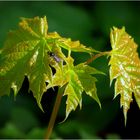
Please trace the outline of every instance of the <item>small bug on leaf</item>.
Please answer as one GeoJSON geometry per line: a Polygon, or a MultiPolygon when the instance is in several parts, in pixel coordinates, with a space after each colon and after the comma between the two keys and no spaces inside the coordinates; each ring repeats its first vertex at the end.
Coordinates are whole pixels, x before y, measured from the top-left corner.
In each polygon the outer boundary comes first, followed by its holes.
{"type": "Polygon", "coordinates": [[[49,54],[52,58],[53,57],[54,60],[59,63],[61,60],[57,55],[52,52],[49,52],[49,54]]]}

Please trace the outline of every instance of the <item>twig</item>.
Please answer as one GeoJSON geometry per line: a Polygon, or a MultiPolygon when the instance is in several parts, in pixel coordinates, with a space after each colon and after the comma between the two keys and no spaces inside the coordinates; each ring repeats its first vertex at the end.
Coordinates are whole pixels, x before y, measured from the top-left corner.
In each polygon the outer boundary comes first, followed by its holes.
{"type": "Polygon", "coordinates": [[[107,52],[101,52],[95,55],[89,59],[85,62],[86,65],[92,62],[99,57],[106,55],[109,55],[110,53],[110,51],[105,51],[107,52]]]}
{"type": "Polygon", "coordinates": [[[53,110],[51,116],[48,126],[47,132],[45,138],[45,139],[49,139],[51,135],[54,125],[56,118],[59,108],[61,101],[63,95],[64,87],[60,87],[58,90],[57,96],[56,99],[53,110]]]}

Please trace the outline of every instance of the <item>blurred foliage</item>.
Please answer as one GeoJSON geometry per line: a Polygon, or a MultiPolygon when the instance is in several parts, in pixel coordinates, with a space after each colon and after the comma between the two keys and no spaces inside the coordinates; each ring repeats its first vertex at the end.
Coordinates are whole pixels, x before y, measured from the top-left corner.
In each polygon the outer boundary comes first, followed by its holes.
{"type": "MultiPolygon", "coordinates": [[[[132,35],[136,43],[140,44],[139,36],[140,34],[140,29],[138,26],[140,23],[139,12],[140,14],[140,2],[39,2],[35,1],[17,2],[8,2],[0,1],[0,8],[1,29],[0,36],[0,47],[2,47],[8,31],[16,28],[20,17],[27,17],[42,16],[46,15],[48,19],[49,31],[57,31],[61,36],[70,37],[74,40],[80,40],[82,44],[90,47],[91,46],[96,49],[102,51],[111,50],[109,37],[110,29],[113,26],[120,27],[125,26],[128,33],[132,35]]],[[[97,86],[99,98],[102,104],[102,109],[100,110],[96,102],[91,99],[87,96],[83,95],[83,104],[82,111],[78,108],[74,113],[73,111],[65,123],[60,123],[65,118],[65,103],[66,97],[63,98],[59,113],[57,118],[55,127],[51,138],[63,139],[66,138],[79,138],[83,139],[90,138],[103,138],[110,139],[117,138],[115,139],[124,138],[140,138],[139,130],[135,127],[140,125],[139,120],[140,112],[135,102],[131,105],[131,109],[128,113],[128,120],[126,128],[124,126],[123,115],[122,110],[119,109],[119,96],[113,101],[113,86],[110,87],[109,83],[108,68],[108,59],[103,57],[90,64],[108,75],[104,76],[97,76],[98,81],[97,86]]],[[[42,103],[45,113],[44,113],[38,108],[32,93],[28,91],[28,82],[26,78],[18,96],[14,101],[12,90],[10,97],[5,96],[0,99],[0,138],[43,138],[45,134],[49,119],[56,95],[57,89],[51,90],[43,95],[42,103]]],[[[73,53],[76,63],[83,62],[89,57],[88,55],[79,53],[73,53]]]]}

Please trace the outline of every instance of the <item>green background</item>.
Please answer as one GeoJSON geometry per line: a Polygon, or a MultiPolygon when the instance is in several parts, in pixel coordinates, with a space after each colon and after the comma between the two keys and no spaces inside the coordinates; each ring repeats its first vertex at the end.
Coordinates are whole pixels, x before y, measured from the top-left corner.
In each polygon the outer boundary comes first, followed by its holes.
{"type": "MultiPolygon", "coordinates": [[[[17,28],[20,17],[27,17],[31,18],[37,16],[42,17],[46,15],[48,20],[49,32],[57,31],[61,36],[73,38],[71,40],[80,40],[81,43],[89,47],[93,47],[97,50],[104,51],[111,50],[109,37],[110,35],[110,29],[114,26],[120,28],[125,26],[128,33],[134,37],[136,43],[140,44],[140,17],[139,19],[140,11],[140,2],[86,2],[82,1],[76,2],[39,2],[35,1],[17,2],[4,2],[0,1],[0,47],[2,47],[7,34],[9,30],[17,28]]],[[[140,112],[135,102],[135,100],[131,106],[131,110],[128,111],[128,119],[126,127],[124,125],[124,120],[122,110],[120,107],[119,96],[115,99],[113,99],[114,90],[112,85],[110,87],[108,71],[109,69],[108,60],[105,56],[94,61],[91,65],[106,73],[106,76],[97,76],[98,80],[97,85],[98,95],[102,104],[102,108],[101,110],[96,102],[89,97],[83,94],[83,106],[81,111],[78,107],[76,111],[71,113],[67,120],[63,123],[61,123],[65,117],[65,106],[66,97],[63,97],[62,103],[59,111],[53,133],[51,137],[60,139],[69,138],[77,138],[81,139],[92,138],[107,138],[105,139],[114,138],[140,138],[139,129],[137,129],[140,124],[139,117],[140,119],[140,112]]],[[[44,138],[56,95],[57,89],[53,90],[51,89],[46,93],[44,95],[42,99],[42,103],[45,113],[44,113],[39,109],[31,92],[27,90],[29,85],[26,77],[23,85],[16,99],[15,100],[12,93],[9,97],[5,96],[0,99],[0,138],[44,138]]],[[[75,59],[75,63],[85,62],[89,57],[88,55],[79,53],[74,53],[72,54],[75,59]]]]}

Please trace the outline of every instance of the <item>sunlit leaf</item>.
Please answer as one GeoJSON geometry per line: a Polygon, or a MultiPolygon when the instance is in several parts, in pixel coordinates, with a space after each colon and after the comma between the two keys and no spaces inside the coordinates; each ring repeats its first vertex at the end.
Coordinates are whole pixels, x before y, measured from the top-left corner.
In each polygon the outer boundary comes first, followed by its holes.
{"type": "MultiPolygon", "coordinates": [[[[42,109],[40,102],[43,94],[48,89],[46,85],[47,84],[52,86],[56,84],[57,86],[61,86],[62,84],[60,81],[63,81],[63,84],[68,83],[67,80],[63,80],[64,78],[59,77],[58,72],[64,73],[62,69],[68,66],[63,66],[63,62],[68,63],[65,55],[63,54],[62,49],[66,49],[69,51],[75,51],[91,53],[94,50],[81,45],[79,41],[74,42],[69,39],[63,38],[56,32],[48,33],[48,26],[47,22],[46,17],[42,18],[37,17],[33,18],[21,18],[21,22],[19,24],[19,28],[14,31],[10,31],[6,40],[4,46],[0,51],[0,95],[6,95],[10,93],[11,87],[14,91],[15,97],[22,85],[25,76],[27,76],[29,83],[29,88],[33,93],[34,97],[35,97],[40,108],[42,109]],[[60,80],[53,84],[51,84],[55,77],[60,80]],[[53,72],[52,69],[53,68],[55,69],[53,72]],[[55,71],[56,70],[56,74],[54,75],[55,71]]],[[[66,89],[69,91],[70,87],[66,89]]]]}
{"type": "Polygon", "coordinates": [[[104,74],[103,72],[99,71],[94,68],[89,66],[82,63],[83,64],[80,64],[76,66],[75,65],[75,69],[74,67],[75,71],[77,74],[82,86],[83,86],[85,93],[90,96],[95,100],[96,100],[100,107],[101,107],[101,104],[97,95],[97,93],[96,84],[95,84],[97,81],[97,79],[90,74],[104,74]]]}
{"type": "Polygon", "coordinates": [[[32,90],[35,98],[36,98],[39,105],[41,107],[40,103],[42,95],[46,90],[46,86],[45,82],[50,81],[52,76],[52,72],[50,66],[49,67],[50,60],[50,56],[46,53],[50,50],[49,49],[47,45],[47,41],[43,38],[47,38],[47,30],[48,28],[46,18],[39,18],[37,17],[33,19],[22,19],[22,20],[19,24],[19,29],[15,31],[11,31],[8,35],[8,37],[2,50],[1,57],[0,56],[1,61],[0,66],[0,95],[10,94],[10,88],[13,88],[15,96],[17,94],[22,84],[25,75],[28,77],[30,90],[31,89],[32,90]]]}
{"type": "Polygon", "coordinates": [[[103,74],[103,73],[99,71],[94,68],[84,64],[84,63],[79,64],[75,66],[74,66],[73,62],[74,60],[70,57],[68,58],[67,59],[68,65],[65,65],[63,68],[63,74],[61,70],[62,69],[57,69],[53,79],[52,83],[49,84],[48,87],[49,88],[53,86],[58,86],[58,83],[61,83],[61,87],[62,86],[66,84],[67,84],[64,93],[64,95],[67,95],[66,108],[66,119],[71,111],[76,109],[79,104],[80,108],[82,107],[82,94],[85,90],[85,93],[91,97],[95,100],[96,100],[100,107],[101,107],[101,105],[98,97],[97,94],[96,83],[97,79],[91,75],[94,74],[103,74]]]}
{"type": "Polygon", "coordinates": [[[110,80],[116,79],[115,84],[115,98],[119,93],[121,97],[120,101],[123,108],[124,115],[125,119],[125,124],[126,122],[127,116],[127,112],[130,107],[130,103],[132,102],[132,94],[133,92],[137,103],[139,106],[140,108],[140,60],[137,51],[137,44],[136,44],[131,36],[125,32],[125,28],[119,29],[114,27],[111,31],[110,37],[111,39],[111,44],[112,48],[110,62],[109,61],[110,69],[110,80]]]}

